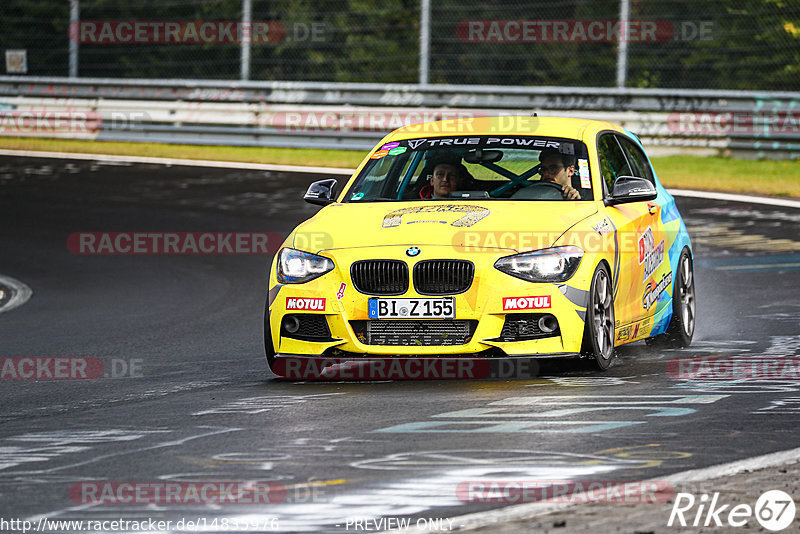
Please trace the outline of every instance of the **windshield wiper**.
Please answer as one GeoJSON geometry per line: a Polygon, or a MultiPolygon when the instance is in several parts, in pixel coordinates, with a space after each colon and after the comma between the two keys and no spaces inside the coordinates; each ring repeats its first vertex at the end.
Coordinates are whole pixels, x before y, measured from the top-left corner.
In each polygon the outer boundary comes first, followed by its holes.
{"type": "Polygon", "coordinates": [[[378,197],[374,198],[363,198],[356,200],[352,200],[352,199],[347,202],[351,203],[359,203],[380,202],[384,202],[397,201],[393,198],[383,197],[378,197]]]}

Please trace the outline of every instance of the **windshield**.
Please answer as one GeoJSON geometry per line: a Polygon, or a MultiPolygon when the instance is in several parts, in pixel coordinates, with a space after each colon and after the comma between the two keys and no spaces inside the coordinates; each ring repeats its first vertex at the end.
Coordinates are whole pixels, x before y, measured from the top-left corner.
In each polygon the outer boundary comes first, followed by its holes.
{"type": "Polygon", "coordinates": [[[429,199],[467,200],[474,199],[539,200],[592,200],[587,148],[581,141],[549,137],[519,136],[457,136],[445,138],[426,138],[395,141],[383,145],[372,156],[344,197],[345,202],[401,201],[429,199]]]}

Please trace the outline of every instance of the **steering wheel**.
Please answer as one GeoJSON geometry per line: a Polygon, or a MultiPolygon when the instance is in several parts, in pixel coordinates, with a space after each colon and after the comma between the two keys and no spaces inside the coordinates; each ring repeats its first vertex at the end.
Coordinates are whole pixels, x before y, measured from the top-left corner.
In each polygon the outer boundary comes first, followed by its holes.
{"type": "Polygon", "coordinates": [[[516,199],[554,200],[563,200],[563,194],[560,184],[549,182],[542,182],[540,181],[531,183],[530,185],[519,190],[514,193],[511,198],[516,199]],[[534,187],[538,185],[544,186],[546,187],[534,187]]]}
{"type": "Polygon", "coordinates": [[[529,187],[540,186],[547,186],[552,187],[556,189],[561,193],[563,193],[563,189],[561,185],[554,182],[544,181],[538,181],[533,183],[532,182],[529,186],[529,187]]]}

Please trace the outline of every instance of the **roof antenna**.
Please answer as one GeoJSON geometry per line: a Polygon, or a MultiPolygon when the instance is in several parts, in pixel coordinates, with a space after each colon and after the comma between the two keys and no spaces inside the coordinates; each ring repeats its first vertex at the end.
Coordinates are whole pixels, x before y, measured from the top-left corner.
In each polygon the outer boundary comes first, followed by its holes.
{"type": "Polygon", "coordinates": [[[531,117],[538,117],[538,113],[537,112],[533,112],[531,115],[531,117]]]}

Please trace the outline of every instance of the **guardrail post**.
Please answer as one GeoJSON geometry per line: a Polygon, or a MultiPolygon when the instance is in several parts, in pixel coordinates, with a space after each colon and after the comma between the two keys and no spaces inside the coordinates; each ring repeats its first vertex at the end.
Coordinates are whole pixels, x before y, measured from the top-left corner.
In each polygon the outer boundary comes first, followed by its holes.
{"type": "Polygon", "coordinates": [[[617,87],[622,88],[626,87],[628,50],[628,30],[630,10],[630,4],[629,0],[620,0],[620,13],[619,17],[620,27],[617,58],[617,70],[616,81],[617,87]]]}
{"type": "Polygon", "coordinates": [[[427,85],[429,81],[429,66],[430,44],[430,0],[420,0],[420,36],[419,85],[427,85]]]}
{"type": "Polygon", "coordinates": [[[70,0],[70,23],[68,35],[70,40],[69,45],[69,78],[75,78],[78,76],[78,58],[80,31],[79,24],[79,0],[70,0]]]}
{"type": "Polygon", "coordinates": [[[241,42],[240,77],[241,80],[248,80],[250,76],[250,58],[252,34],[252,0],[242,0],[242,19],[241,42]]]}

